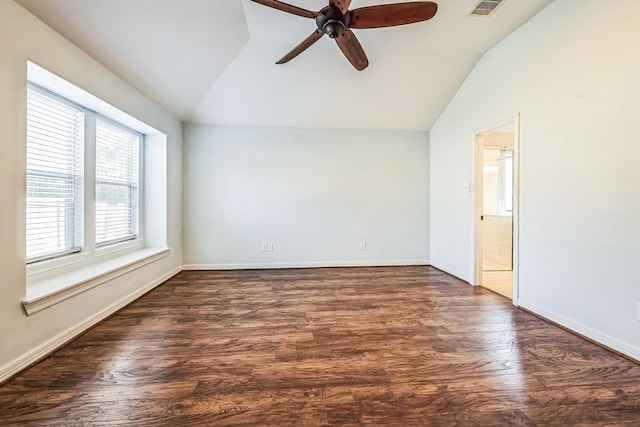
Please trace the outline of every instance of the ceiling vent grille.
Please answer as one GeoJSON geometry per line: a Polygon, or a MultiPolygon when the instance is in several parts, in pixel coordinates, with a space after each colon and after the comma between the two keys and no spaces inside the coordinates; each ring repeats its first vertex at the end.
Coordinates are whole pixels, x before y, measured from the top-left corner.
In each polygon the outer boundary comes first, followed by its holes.
{"type": "Polygon", "coordinates": [[[484,16],[488,16],[492,14],[505,0],[485,0],[481,1],[471,13],[471,15],[484,16]]]}

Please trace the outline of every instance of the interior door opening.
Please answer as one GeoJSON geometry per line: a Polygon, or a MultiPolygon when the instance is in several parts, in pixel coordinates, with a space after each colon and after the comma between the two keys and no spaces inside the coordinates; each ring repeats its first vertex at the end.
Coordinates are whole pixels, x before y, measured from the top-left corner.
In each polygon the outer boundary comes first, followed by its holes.
{"type": "Polygon", "coordinates": [[[475,271],[476,284],[517,302],[516,250],[517,196],[516,190],[517,185],[517,119],[475,135],[476,166],[475,241],[476,256],[475,271]]]}

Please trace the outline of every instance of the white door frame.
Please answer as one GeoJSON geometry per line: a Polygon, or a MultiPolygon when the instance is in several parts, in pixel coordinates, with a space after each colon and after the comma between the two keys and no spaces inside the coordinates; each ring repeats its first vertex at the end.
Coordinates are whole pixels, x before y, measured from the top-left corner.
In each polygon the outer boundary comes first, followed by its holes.
{"type": "Polygon", "coordinates": [[[475,184],[474,199],[474,217],[473,221],[474,237],[474,286],[482,286],[482,222],[480,218],[482,214],[483,154],[482,136],[512,125],[514,129],[513,166],[513,237],[513,304],[518,306],[519,264],[519,210],[520,188],[519,176],[520,158],[520,114],[518,113],[515,117],[477,132],[473,136],[474,164],[474,180],[475,184]]]}

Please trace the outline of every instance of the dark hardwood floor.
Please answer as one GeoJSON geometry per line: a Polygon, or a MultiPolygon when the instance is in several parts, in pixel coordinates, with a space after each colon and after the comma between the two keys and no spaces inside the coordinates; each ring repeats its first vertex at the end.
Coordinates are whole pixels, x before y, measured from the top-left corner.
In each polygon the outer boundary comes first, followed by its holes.
{"type": "Polygon", "coordinates": [[[640,426],[640,366],[512,306],[510,302],[488,291],[474,288],[431,267],[393,267],[219,272],[183,272],[36,365],[0,386],[0,425],[153,425],[322,426],[326,425],[419,426],[465,426],[522,425],[557,426],[640,426]]]}

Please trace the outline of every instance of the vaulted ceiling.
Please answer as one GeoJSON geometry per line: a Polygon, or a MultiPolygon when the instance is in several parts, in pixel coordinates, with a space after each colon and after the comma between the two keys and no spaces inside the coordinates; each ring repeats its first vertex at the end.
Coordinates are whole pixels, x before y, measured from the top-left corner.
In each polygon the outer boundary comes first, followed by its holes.
{"type": "MultiPolygon", "coordinates": [[[[276,61],[315,30],[313,20],[288,14],[245,0],[16,0],[44,22],[134,86],[186,122],[225,125],[253,125],[322,128],[429,130],[474,66],[484,53],[546,6],[553,0],[508,0],[489,17],[469,16],[479,0],[440,0],[438,12],[432,20],[400,27],[366,30],[354,30],[369,58],[370,66],[360,73],[349,64],[332,40],[324,37],[292,62],[275,66],[276,61]]],[[[326,6],[328,0],[287,0],[293,4],[315,12],[326,6]]],[[[380,0],[353,0],[351,8],[396,2],[380,0]]]]}

